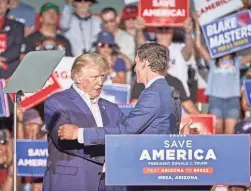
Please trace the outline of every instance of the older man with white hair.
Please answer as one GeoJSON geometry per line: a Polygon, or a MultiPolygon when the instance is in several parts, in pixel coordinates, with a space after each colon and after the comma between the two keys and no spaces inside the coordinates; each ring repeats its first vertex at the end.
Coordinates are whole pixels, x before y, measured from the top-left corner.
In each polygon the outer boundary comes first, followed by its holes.
{"type": "Polygon", "coordinates": [[[75,61],[72,67],[71,73],[74,83],[71,88],[53,95],[46,100],[45,105],[45,121],[48,132],[49,155],[44,180],[43,190],[46,191],[58,190],[63,191],[73,191],[86,190],[91,191],[100,190],[100,182],[103,182],[104,187],[102,172],[104,160],[104,146],[99,145],[86,147],[75,140],[61,140],[58,136],[58,127],[65,124],[73,124],[71,125],[90,127],[96,126],[101,128],[107,125],[116,123],[122,114],[117,105],[110,102],[99,97],[102,89],[104,80],[108,70],[108,63],[101,55],[92,53],[79,56],[75,61]]]}

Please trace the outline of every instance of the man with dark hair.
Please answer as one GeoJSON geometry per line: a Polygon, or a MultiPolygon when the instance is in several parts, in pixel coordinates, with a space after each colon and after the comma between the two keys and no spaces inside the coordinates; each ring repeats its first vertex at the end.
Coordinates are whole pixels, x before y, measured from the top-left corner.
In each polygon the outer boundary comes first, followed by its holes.
{"type": "Polygon", "coordinates": [[[106,7],[108,8],[104,8],[101,12],[101,17],[102,21],[105,31],[113,33],[116,43],[120,48],[121,53],[128,57],[131,61],[133,61],[135,56],[135,43],[134,38],[132,35],[121,29],[119,27],[120,20],[118,15],[115,9],[111,7],[106,7]]]}
{"type": "Polygon", "coordinates": [[[44,38],[49,37],[54,38],[58,46],[58,49],[66,51],[66,56],[72,56],[71,47],[70,42],[62,35],[57,32],[57,27],[59,19],[60,9],[58,6],[52,3],[46,3],[41,7],[40,12],[40,16],[41,28],[37,31],[27,37],[26,41],[26,45],[22,52],[26,54],[27,53],[31,51],[41,50],[41,42],[44,38]]]}
{"type": "Polygon", "coordinates": [[[164,78],[166,72],[169,52],[167,48],[157,43],[146,43],[137,48],[137,55],[135,59],[136,65],[135,70],[137,77],[137,82],[144,84],[146,88],[141,94],[137,103],[130,113],[128,117],[121,116],[120,120],[114,125],[110,125],[99,128],[95,127],[91,128],[78,127],[73,125],[66,124],[59,127],[58,133],[60,140],[74,140],[78,139],[78,141],[86,146],[91,145],[105,144],[105,134],[173,134],[176,129],[176,119],[172,96],[172,90],[164,78]]]}

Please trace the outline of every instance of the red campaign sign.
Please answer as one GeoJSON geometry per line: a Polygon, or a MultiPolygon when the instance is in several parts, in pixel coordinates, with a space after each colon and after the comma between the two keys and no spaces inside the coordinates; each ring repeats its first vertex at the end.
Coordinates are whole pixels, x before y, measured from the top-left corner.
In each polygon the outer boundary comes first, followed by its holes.
{"type": "MultiPolygon", "coordinates": [[[[51,95],[61,90],[61,87],[59,83],[54,75],[51,75],[50,77],[44,86],[41,90],[35,93],[25,93],[25,94],[22,98],[21,107],[22,105],[23,110],[26,110],[35,106],[42,102],[46,99],[51,95]]],[[[14,101],[14,95],[16,94],[11,94],[10,96],[14,101]]]]}
{"type": "Polygon", "coordinates": [[[209,114],[201,114],[197,115],[186,115],[182,116],[180,126],[180,134],[215,134],[215,127],[216,119],[215,115],[209,114]],[[184,132],[188,130],[190,132],[184,132]]]}
{"type": "Polygon", "coordinates": [[[189,17],[189,1],[187,0],[140,0],[139,3],[139,16],[143,17],[145,20],[147,26],[153,26],[158,27],[167,26],[178,27],[183,26],[184,21],[189,17]]]}
{"type": "Polygon", "coordinates": [[[3,33],[0,33],[0,53],[5,52],[7,48],[7,35],[3,33]]]}

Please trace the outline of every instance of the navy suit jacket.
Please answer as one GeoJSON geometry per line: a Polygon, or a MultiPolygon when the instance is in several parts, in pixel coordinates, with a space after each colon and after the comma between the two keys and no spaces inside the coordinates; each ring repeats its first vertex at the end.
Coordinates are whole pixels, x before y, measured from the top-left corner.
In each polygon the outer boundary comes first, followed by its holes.
{"type": "Polygon", "coordinates": [[[0,70],[0,78],[9,78],[14,72],[18,66],[20,62],[19,59],[21,51],[21,47],[24,43],[24,25],[14,20],[11,20],[6,18],[3,25],[1,32],[7,35],[7,49],[6,51],[1,53],[0,56],[2,56],[6,58],[7,60],[6,64],[8,65],[8,69],[5,70],[1,69],[0,70]]]}
{"type": "Polygon", "coordinates": [[[137,103],[130,113],[128,117],[121,117],[119,121],[115,125],[109,124],[108,126],[104,126],[104,128],[84,128],[83,134],[84,138],[84,145],[97,145],[105,143],[105,134],[174,134],[176,126],[176,121],[175,110],[172,97],[172,90],[168,84],[165,79],[158,79],[151,84],[150,87],[146,88],[141,94],[139,98],[137,103]]]}
{"type": "MultiPolygon", "coordinates": [[[[97,125],[93,116],[88,106],[76,91],[72,88],[55,94],[46,100],[44,107],[46,127],[49,133],[48,138],[49,155],[44,179],[43,190],[48,191],[60,190],[61,191],[76,191],[83,190],[94,191],[98,190],[102,168],[104,161],[105,150],[103,145],[93,146],[84,146],[83,144],[79,144],[77,140],[73,141],[61,141],[58,136],[58,127],[65,124],[72,124],[78,126],[92,127],[97,125]]],[[[110,125],[114,125],[118,120],[122,114],[121,110],[119,109],[117,105],[100,98],[98,102],[104,126],[110,125]]]]}

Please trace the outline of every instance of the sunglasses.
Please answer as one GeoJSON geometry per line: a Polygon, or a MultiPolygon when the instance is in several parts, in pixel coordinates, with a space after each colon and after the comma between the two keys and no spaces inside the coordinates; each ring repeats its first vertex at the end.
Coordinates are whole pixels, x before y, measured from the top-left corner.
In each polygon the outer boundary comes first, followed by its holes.
{"type": "Polygon", "coordinates": [[[99,47],[103,48],[109,46],[107,47],[111,48],[114,46],[112,44],[104,43],[98,43],[98,47],[99,47]]]}
{"type": "Polygon", "coordinates": [[[104,24],[113,23],[116,21],[116,18],[108,20],[103,20],[104,24]]]}
{"type": "Polygon", "coordinates": [[[48,45],[44,46],[40,49],[45,50],[56,50],[58,48],[56,46],[52,45],[48,45]]]}

